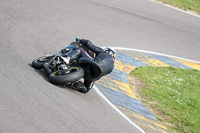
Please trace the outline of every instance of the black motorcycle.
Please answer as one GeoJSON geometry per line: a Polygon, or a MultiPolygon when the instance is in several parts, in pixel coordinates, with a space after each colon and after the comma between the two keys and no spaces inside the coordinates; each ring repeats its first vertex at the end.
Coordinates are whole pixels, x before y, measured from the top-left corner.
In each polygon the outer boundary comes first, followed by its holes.
{"type": "Polygon", "coordinates": [[[54,84],[65,85],[70,85],[74,83],[82,78],[93,81],[99,79],[101,72],[101,70],[97,64],[91,59],[84,57],[80,57],[76,60],[74,60],[68,64],[66,64],[62,57],[64,56],[67,57],[70,52],[74,49],[82,46],[79,42],[75,41],[77,42],[72,42],[71,44],[60,50],[57,54],[53,55],[49,55],[37,58],[32,63],[32,67],[36,69],[44,69],[45,73],[48,75],[49,79],[50,82],[54,84]]]}

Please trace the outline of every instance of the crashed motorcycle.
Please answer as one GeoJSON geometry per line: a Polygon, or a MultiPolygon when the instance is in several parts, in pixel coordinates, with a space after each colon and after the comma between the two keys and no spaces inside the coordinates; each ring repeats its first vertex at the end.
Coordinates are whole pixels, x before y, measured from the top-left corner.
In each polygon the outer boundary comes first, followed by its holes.
{"type": "Polygon", "coordinates": [[[77,81],[83,78],[89,80],[94,81],[100,78],[101,70],[97,64],[91,59],[84,57],[80,57],[77,59],[72,61],[68,64],[66,64],[66,63],[62,57],[67,57],[72,50],[76,48],[82,47],[82,45],[76,41],[77,42],[73,42],[69,45],[60,50],[59,52],[53,55],[48,55],[40,57],[36,59],[32,62],[32,67],[36,69],[44,69],[44,71],[47,75],[49,77],[49,81],[54,84],[62,85],[66,85],[70,86],[77,81]]]}

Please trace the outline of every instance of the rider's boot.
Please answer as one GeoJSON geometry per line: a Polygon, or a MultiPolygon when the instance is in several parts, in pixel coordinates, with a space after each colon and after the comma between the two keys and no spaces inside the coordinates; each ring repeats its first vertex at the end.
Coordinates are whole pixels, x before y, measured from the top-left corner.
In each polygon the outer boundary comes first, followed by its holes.
{"type": "Polygon", "coordinates": [[[78,82],[74,83],[73,87],[77,88],[79,92],[80,91],[82,93],[87,93],[88,92],[86,87],[85,86],[81,81],[76,81],[78,82]]]}

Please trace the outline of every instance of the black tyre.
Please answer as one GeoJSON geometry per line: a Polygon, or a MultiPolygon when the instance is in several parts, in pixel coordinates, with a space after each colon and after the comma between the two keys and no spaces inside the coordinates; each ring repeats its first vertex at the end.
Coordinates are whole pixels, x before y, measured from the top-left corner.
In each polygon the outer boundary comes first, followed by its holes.
{"type": "Polygon", "coordinates": [[[52,56],[42,56],[44,57],[40,57],[36,59],[32,62],[32,67],[36,69],[42,69],[45,62],[49,60],[52,56]]]}
{"type": "Polygon", "coordinates": [[[84,70],[80,67],[71,67],[66,70],[58,71],[57,71],[50,74],[49,77],[50,82],[54,84],[58,84],[63,85],[67,83],[74,82],[80,79],[84,76],[84,70]]]}

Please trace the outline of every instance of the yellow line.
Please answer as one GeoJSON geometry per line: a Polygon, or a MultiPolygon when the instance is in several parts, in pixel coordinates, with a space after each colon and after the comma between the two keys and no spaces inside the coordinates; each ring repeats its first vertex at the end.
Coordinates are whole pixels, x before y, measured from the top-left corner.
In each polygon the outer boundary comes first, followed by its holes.
{"type": "Polygon", "coordinates": [[[135,99],[137,99],[137,98],[133,93],[130,88],[128,84],[115,80],[112,80],[112,82],[106,82],[111,80],[105,76],[106,77],[104,77],[97,81],[98,83],[102,84],[107,87],[113,90],[129,96],[135,99]]]}
{"type": "Polygon", "coordinates": [[[110,79],[105,76],[106,77],[104,77],[97,81],[98,83],[102,84],[107,87],[113,90],[129,96],[135,99],[137,99],[137,98],[133,93],[130,88],[128,84],[115,80],[112,80],[113,81],[111,82],[106,82],[111,80],[111,79],[110,79]]]}
{"type": "Polygon", "coordinates": [[[144,115],[139,114],[128,109],[121,106],[117,106],[121,111],[131,119],[133,120],[131,121],[135,121],[140,120],[143,124],[145,122],[150,124],[145,125],[147,126],[154,129],[154,127],[153,126],[158,127],[163,129],[168,130],[162,123],[156,120],[152,120],[148,118],[143,116],[144,115]],[[152,126],[149,125],[151,124],[152,126]]]}
{"type": "Polygon", "coordinates": [[[137,98],[133,93],[128,84],[115,80],[111,80],[117,84],[119,88],[125,92],[125,94],[135,99],[137,99],[137,98]]]}
{"type": "Polygon", "coordinates": [[[110,79],[106,76],[103,77],[99,80],[97,82],[105,86],[106,87],[110,88],[111,87],[117,88],[118,86],[114,83],[109,81],[112,79],[110,79]]]}
{"type": "Polygon", "coordinates": [[[158,60],[151,58],[147,57],[145,54],[137,52],[129,51],[125,51],[121,52],[131,57],[147,64],[151,66],[161,66],[165,67],[170,66],[158,60]]]}
{"type": "Polygon", "coordinates": [[[152,124],[158,127],[160,127],[164,129],[168,130],[166,127],[158,122],[151,122],[152,124]]]}
{"type": "Polygon", "coordinates": [[[169,65],[162,62],[158,60],[151,58],[148,57],[144,55],[143,55],[139,57],[134,57],[134,58],[143,62],[151,66],[161,66],[165,67],[169,66],[169,65]]]}
{"type": "Polygon", "coordinates": [[[147,121],[153,125],[158,126],[156,127],[160,127],[167,130],[167,128],[158,121],[154,121],[149,119],[147,119],[143,116],[138,114],[139,115],[134,114],[134,117],[138,118],[136,119],[140,119],[146,121],[147,121]]]}
{"type": "Polygon", "coordinates": [[[200,70],[200,65],[196,63],[188,61],[186,61],[179,59],[172,58],[172,59],[181,63],[194,69],[199,70],[200,70]]]}
{"type": "Polygon", "coordinates": [[[135,69],[135,67],[131,65],[127,65],[117,60],[115,60],[114,68],[124,72],[128,74],[134,69],[135,69]]]}

